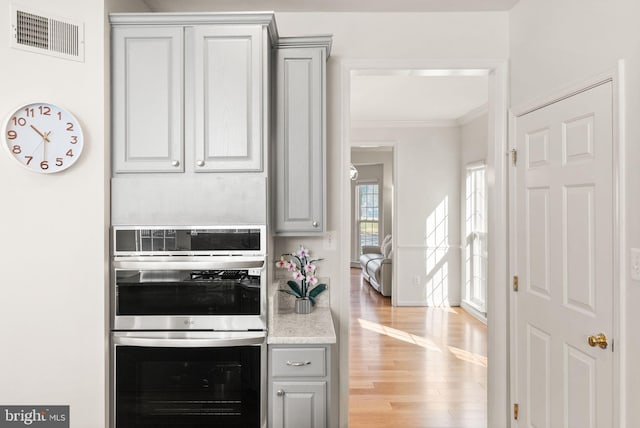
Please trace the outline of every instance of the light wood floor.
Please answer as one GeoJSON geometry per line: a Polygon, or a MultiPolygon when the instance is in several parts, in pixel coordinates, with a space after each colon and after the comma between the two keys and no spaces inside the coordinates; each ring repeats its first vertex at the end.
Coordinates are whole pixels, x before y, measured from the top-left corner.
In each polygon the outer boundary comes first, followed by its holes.
{"type": "Polygon", "coordinates": [[[359,269],[351,269],[351,302],[349,428],[399,427],[406,428],[486,428],[487,343],[486,326],[473,318],[460,308],[391,307],[390,298],[383,297],[361,278],[359,269]]]}

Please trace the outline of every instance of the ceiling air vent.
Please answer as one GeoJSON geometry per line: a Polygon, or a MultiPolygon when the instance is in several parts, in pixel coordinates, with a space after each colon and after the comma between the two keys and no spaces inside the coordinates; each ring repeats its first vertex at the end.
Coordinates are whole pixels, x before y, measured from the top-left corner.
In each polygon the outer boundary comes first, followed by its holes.
{"type": "Polygon", "coordinates": [[[15,6],[12,9],[12,47],[78,61],[84,61],[84,25],[67,19],[56,18],[15,6]]]}

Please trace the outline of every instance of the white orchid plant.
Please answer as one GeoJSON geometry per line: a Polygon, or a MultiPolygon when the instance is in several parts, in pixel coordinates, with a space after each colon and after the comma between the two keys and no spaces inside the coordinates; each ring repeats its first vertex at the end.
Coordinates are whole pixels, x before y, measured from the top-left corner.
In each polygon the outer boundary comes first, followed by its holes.
{"type": "Polygon", "coordinates": [[[315,263],[323,259],[310,259],[310,251],[301,245],[298,251],[294,253],[286,253],[281,256],[280,260],[276,262],[276,267],[283,269],[287,269],[293,276],[293,280],[286,281],[289,289],[280,289],[279,291],[301,298],[308,298],[314,306],[316,297],[327,288],[326,283],[319,284],[319,280],[316,274],[317,268],[315,263]],[[285,261],[285,256],[292,257],[285,261]]]}

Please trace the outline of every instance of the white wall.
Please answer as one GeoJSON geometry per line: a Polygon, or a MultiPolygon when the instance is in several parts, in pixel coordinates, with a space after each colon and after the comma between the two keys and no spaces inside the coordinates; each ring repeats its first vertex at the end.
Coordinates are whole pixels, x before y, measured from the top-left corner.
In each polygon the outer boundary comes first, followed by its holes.
{"type": "Polygon", "coordinates": [[[460,127],[460,142],[461,146],[460,157],[460,163],[463,179],[465,174],[464,170],[467,164],[487,160],[488,150],[488,115],[485,113],[477,117],[468,121],[463,121],[460,127]]]}
{"type": "MultiPolygon", "coordinates": [[[[541,96],[614,68],[618,59],[626,59],[626,107],[625,126],[621,131],[627,136],[623,156],[623,189],[626,205],[623,209],[623,215],[627,218],[622,255],[626,260],[631,247],[640,248],[640,194],[637,187],[640,182],[640,123],[637,119],[640,115],[640,35],[637,22],[640,15],[640,2],[633,0],[613,0],[605,2],[598,0],[521,0],[510,13],[511,65],[511,87],[512,105],[518,106],[536,99],[541,96]]],[[[616,340],[616,352],[620,352],[627,368],[622,376],[623,390],[626,395],[622,402],[626,407],[626,427],[640,427],[640,414],[635,410],[640,399],[640,366],[636,363],[640,354],[640,343],[635,328],[640,322],[640,313],[636,308],[640,298],[640,283],[631,279],[625,268],[620,285],[623,335],[616,340]]]]}
{"type": "Polygon", "coordinates": [[[76,115],[84,131],[85,147],[81,157],[70,170],[51,175],[33,173],[25,170],[4,153],[0,154],[0,189],[2,234],[0,252],[2,278],[0,288],[0,403],[20,405],[70,404],[72,427],[101,428],[105,426],[108,361],[107,332],[108,194],[108,158],[107,126],[108,108],[105,48],[105,12],[103,2],[34,0],[19,3],[44,14],[68,18],[85,23],[85,62],[77,62],[9,48],[10,1],[2,0],[0,4],[0,26],[4,35],[0,40],[1,65],[0,70],[0,113],[3,117],[16,107],[25,103],[43,101],[61,105],[76,115]]]}
{"type": "Polygon", "coordinates": [[[460,305],[460,228],[460,195],[460,135],[458,127],[429,128],[354,128],[351,133],[352,141],[366,141],[372,143],[379,141],[395,141],[395,152],[398,168],[395,185],[397,222],[396,251],[394,255],[394,269],[397,273],[396,303],[400,305],[433,306],[460,305]]]}

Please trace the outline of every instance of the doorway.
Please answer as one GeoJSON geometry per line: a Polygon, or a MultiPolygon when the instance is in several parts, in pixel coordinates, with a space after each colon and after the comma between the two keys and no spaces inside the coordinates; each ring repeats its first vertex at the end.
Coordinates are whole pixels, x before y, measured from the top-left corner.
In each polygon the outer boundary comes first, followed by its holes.
{"type": "Polygon", "coordinates": [[[372,246],[380,246],[386,236],[392,234],[393,229],[394,185],[394,151],[393,142],[379,142],[375,144],[360,145],[351,147],[351,163],[354,173],[350,176],[351,182],[351,251],[350,255],[351,267],[359,267],[359,260],[363,247],[372,246]]]}
{"type": "MultiPolygon", "coordinates": [[[[489,204],[492,214],[487,223],[497,232],[490,237],[487,246],[491,248],[492,262],[487,269],[488,282],[494,285],[487,290],[487,304],[496,310],[496,316],[489,325],[488,354],[494,356],[488,360],[490,365],[495,364],[487,383],[489,387],[488,426],[506,425],[507,380],[506,369],[507,356],[506,349],[506,321],[507,317],[506,294],[500,287],[506,285],[506,204],[505,157],[501,154],[506,152],[505,118],[506,96],[506,72],[504,64],[486,64],[482,67],[461,67],[454,69],[436,69],[427,65],[418,69],[409,69],[424,76],[449,75],[449,76],[482,75],[488,76],[489,100],[487,113],[488,119],[488,141],[493,142],[487,146],[486,168],[488,180],[487,189],[489,204]]],[[[343,106],[350,106],[352,75],[363,71],[367,73],[375,72],[390,73],[405,72],[407,69],[399,69],[397,63],[384,65],[376,64],[357,63],[343,65],[343,106]]],[[[353,140],[352,135],[350,112],[345,110],[343,114],[343,165],[348,166],[351,158],[350,148],[347,143],[353,140]]],[[[435,289],[450,279],[446,269],[439,269],[439,276],[428,278],[435,289]]],[[[436,219],[444,212],[446,217],[453,215],[458,223],[460,213],[436,209],[442,204],[436,204],[434,211],[434,224],[441,224],[436,219]]],[[[432,258],[441,264],[443,250],[451,245],[437,245],[432,258]]],[[[350,311],[348,307],[349,297],[344,295],[340,298],[343,303],[340,313],[348,319],[350,311]]],[[[342,347],[341,352],[341,371],[348,367],[348,356],[342,347]]],[[[344,375],[341,379],[341,396],[348,394],[348,386],[344,375]]],[[[351,206],[350,193],[344,192],[343,207],[351,206]]],[[[400,269],[394,269],[393,278],[394,288],[398,283],[400,269]]],[[[410,281],[422,286],[426,278],[419,277],[415,279],[411,276],[410,281]]],[[[343,426],[348,417],[348,413],[342,409],[341,419],[343,426]]],[[[351,224],[347,218],[350,214],[343,211],[343,224],[351,224]]],[[[350,333],[341,331],[341,340],[348,340],[350,333]]],[[[343,254],[349,254],[352,249],[348,244],[343,249],[343,254]]],[[[420,197],[420,186],[411,190],[416,196],[420,197]]],[[[346,268],[351,265],[349,258],[345,256],[346,268]]],[[[461,237],[458,237],[458,249],[462,248],[461,237]]],[[[393,234],[397,236],[397,225],[393,225],[393,234]]],[[[448,206],[444,197],[442,206],[448,206]]],[[[398,195],[403,190],[398,187],[398,195]]],[[[399,304],[407,303],[400,300],[399,304]]]]}

